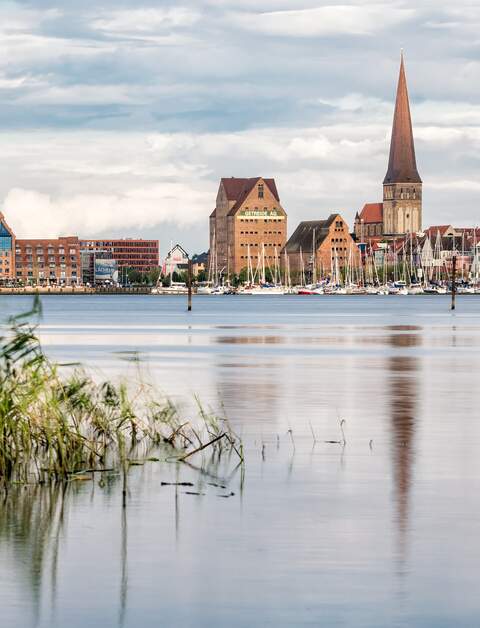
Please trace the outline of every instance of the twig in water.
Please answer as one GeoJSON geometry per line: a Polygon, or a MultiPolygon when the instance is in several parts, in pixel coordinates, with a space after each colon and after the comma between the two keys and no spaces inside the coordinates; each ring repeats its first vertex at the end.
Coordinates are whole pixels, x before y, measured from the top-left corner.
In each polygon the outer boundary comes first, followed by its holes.
{"type": "Polygon", "coordinates": [[[200,452],[201,451],[211,445],[212,445],[226,436],[226,435],[227,434],[223,433],[209,442],[179,458],[178,459],[179,461],[183,461],[185,460],[196,453],[200,452]]]}
{"type": "Polygon", "coordinates": [[[287,433],[290,435],[291,440],[293,447],[294,451],[295,449],[295,444],[293,436],[293,432],[292,429],[289,429],[287,433]]]}
{"type": "Polygon", "coordinates": [[[309,424],[313,439],[314,445],[317,441],[313,428],[313,427],[310,421],[309,420],[309,424]]]}
{"type": "Polygon", "coordinates": [[[346,445],[346,440],[344,431],[343,426],[346,421],[344,420],[346,419],[342,419],[340,422],[340,428],[342,435],[343,441],[343,445],[346,445]]]}

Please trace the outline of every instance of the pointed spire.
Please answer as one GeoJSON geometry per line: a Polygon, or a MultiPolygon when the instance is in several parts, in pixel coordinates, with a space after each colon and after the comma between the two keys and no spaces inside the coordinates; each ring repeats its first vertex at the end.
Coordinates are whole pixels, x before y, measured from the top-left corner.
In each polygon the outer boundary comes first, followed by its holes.
{"type": "Polygon", "coordinates": [[[395,183],[406,183],[410,182],[421,183],[421,179],[417,169],[411,119],[407,84],[404,64],[403,51],[402,51],[399,77],[397,90],[395,110],[393,122],[388,169],[384,180],[384,184],[395,183]]]}

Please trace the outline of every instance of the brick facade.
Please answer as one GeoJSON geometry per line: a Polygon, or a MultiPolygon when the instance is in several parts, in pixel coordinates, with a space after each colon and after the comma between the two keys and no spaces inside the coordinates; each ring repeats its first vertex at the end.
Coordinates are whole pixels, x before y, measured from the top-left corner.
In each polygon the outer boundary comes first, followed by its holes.
{"type": "Polygon", "coordinates": [[[265,266],[272,269],[280,264],[280,253],[286,242],[287,232],[287,214],[281,205],[274,180],[260,178],[240,179],[234,178],[221,180],[215,209],[210,218],[210,263],[218,275],[238,274],[250,264],[256,269],[264,255],[265,266]]]}
{"type": "Polygon", "coordinates": [[[81,268],[80,247],[78,238],[72,236],[53,239],[17,239],[15,247],[15,279],[25,284],[52,285],[81,285],[81,268]]]}

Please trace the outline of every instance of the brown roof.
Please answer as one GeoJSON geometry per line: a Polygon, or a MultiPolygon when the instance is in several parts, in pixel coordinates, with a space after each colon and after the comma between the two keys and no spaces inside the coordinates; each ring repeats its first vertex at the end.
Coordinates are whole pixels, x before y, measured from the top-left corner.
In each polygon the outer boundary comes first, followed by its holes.
{"type": "Polygon", "coordinates": [[[221,182],[223,185],[229,201],[236,201],[230,212],[231,216],[242,204],[260,179],[264,181],[277,201],[280,202],[278,193],[274,179],[265,179],[261,177],[249,178],[240,178],[233,177],[229,178],[222,178],[221,182]]]}
{"type": "Polygon", "coordinates": [[[366,203],[360,213],[359,219],[363,220],[364,224],[375,223],[379,223],[383,222],[383,203],[366,203]]]}
{"type": "Polygon", "coordinates": [[[338,214],[331,214],[328,219],[324,220],[308,221],[302,221],[289,239],[285,246],[287,253],[292,253],[302,251],[307,253],[312,251],[314,237],[315,239],[315,249],[316,251],[329,233],[329,229],[333,221],[337,218],[338,214]]]}
{"type": "Polygon", "coordinates": [[[425,230],[425,232],[429,237],[434,236],[436,237],[438,232],[440,233],[440,236],[443,236],[448,230],[452,228],[451,225],[441,225],[437,226],[431,226],[425,230]]]}
{"type": "Polygon", "coordinates": [[[401,60],[400,71],[397,90],[396,101],[391,140],[388,169],[384,180],[384,184],[393,183],[406,183],[410,182],[421,183],[421,179],[417,170],[415,154],[414,143],[407,85],[404,65],[403,54],[401,60]]]}

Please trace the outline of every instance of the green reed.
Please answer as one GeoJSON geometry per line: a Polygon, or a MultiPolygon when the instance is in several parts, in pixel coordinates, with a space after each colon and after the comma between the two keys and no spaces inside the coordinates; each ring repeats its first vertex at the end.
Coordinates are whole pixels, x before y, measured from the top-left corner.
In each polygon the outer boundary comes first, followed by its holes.
{"type": "Polygon", "coordinates": [[[45,355],[30,319],[41,314],[40,300],[36,297],[32,311],[10,319],[4,336],[0,336],[0,482],[45,482],[74,479],[76,474],[99,471],[111,468],[126,471],[131,464],[138,464],[149,456],[154,448],[166,447],[170,458],[181,460],[189,450],[200,451],[210,444],[212,435],[220,436],[210,447],[220,454],[225,450],[241,451],[241,445],[225,420],[205,411],[198,401],[199,416],[192,420],[182,420],[174,404],[168,399],[157,398],[153,388],[141,383],[133,393],[125,383],[97,382],[80,366],[65,368],[53,362],[45,355]]]}

